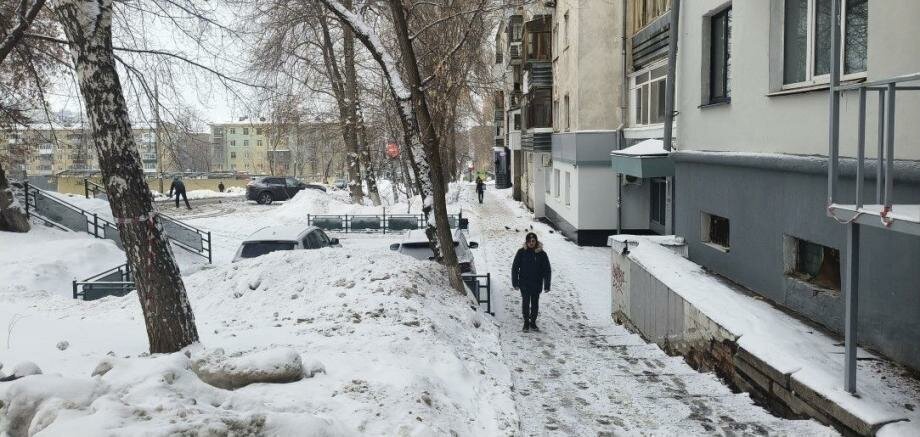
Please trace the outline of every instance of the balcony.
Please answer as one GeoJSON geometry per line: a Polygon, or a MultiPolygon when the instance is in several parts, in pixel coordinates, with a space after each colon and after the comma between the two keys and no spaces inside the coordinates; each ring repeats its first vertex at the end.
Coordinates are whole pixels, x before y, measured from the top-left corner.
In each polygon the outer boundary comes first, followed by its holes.
{"type": "Polygon", "coordinates": [[[536,89],[547,88],[552,88],[553,83],[552,64],[547,61],[533,61],[528,64],[524,74],[523,85],[524,93],[528,94],[536,89]]]}
{"type": "Polygon", "coordinates": [[[495,138],[494,145],[496,147],[503,148],[504,146],[504,138],[495,138]]]}
{"type": "Polygon", "coordinates": [[[521,149],[525,151],[538,152],[552,152],[552,128],[533,128],[521,133],[521,149]]]}

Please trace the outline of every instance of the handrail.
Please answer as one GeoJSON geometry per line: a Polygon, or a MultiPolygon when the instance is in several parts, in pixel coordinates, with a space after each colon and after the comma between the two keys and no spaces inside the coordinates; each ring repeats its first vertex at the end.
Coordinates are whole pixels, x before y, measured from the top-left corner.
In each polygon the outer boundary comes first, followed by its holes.
{"type": "Polygon", "coordinates": [[[82,296],[85,300],[88,285],[90,289],[95,288],[103,287],[108,291],[120,289],[122,293],[126,293],[135,286],[131,273],[130,265],[126,263],[99,273],[81,281],[72,280],[72,293],[74,299],[78,299],[82,296]],[[119,281],[106,280],[102,282],[98,279],[116,274],[123,280],[119,281]]]}
{"type": "Polygon", "coordinates": [[[112,222],[106,219],[101,217],[96,213],[85,210],[67,202],[51,193],[45,190],[32,186],[27,181],[24,185],[24,189],[27,205],[34,206],[31,210],[27,208],[27,214],[35,215],[45,221],[53,224],[59,227],[63,226],[43,216],[35,211],[37,207],[34,199],[36,195],[29,192],[30,190],[34,193],[41,193],[52,201],[84,216],[87,221],[87,230],[86,232],[98,238],[105,238],[104,231],[105,227],[111,227],[117,229],[116,225],[112,222]],[[103,229],[103,235],[99,235],[99,228],[103,229]],[[92,233],[88,230],[90,225],[92,225],[92,233]],[[29,205],[30,194],[33,202],[29,205]]]}
{"type": "Polygon", "coordinates": [[[863,82],[837,86],[833,89],[840,91],[845,91],[856,90],[860,88],[866,88],[885,87],[887,90],[887,85],[906,82],[920,81],[920,72],[902,75],[880,80],[863,82]]]}

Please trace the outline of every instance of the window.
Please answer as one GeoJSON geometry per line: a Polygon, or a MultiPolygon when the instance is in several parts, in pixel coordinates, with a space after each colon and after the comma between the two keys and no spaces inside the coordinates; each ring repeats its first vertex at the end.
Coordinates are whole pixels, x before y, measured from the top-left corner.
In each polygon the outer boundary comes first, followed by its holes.
{"type": "Polygon", "coordinates": [[[249,145],[249,140],[243,140],[243,147],[248,147],[249,145]]]}
{"type": "Polygon", "coordinates": [[[262,147],[262,140],[257,140],[257,147],[262,147]]]}
{"type": "Polygon", "coordinates": [[[564,22],[563,23],[563,49],[568,48],[569,44],[569,15],[566,11],[563,18],[564,22]]]}
{"type": "Polygon", "coordinates": [[[786,259],[785,260],[785,268],[787,275],[812,284],[822,288],[839,292],[841,288],[840,252],[836,249],[786,235],[784,243],[786,259]]]}
{"type": "Polygon", "coordinates": [[[667,76],[667,64],[657,64],[656,65],[632,74],[630,77],[631,123],[634,126],[650,125],[663,123],[665,115],[665,87],[667,76]]]}
{"type": "Polygon", "coordinates": [[[709,98],[707,103],[730,102],[730,83],[731,47],[730,43],[731,25],[731,6],[713,15],[710,19],[710,41],[709,66],[710,70],[709,79],[709,98]]]}
{"type": "Polygon", "coordinates": [[[262,135],[263,131],[263,129],[261,128],[256,128],[256,134],[258,135],[262,135]]]}
{"type": "Polygon", "coordinates": [[[243,128],[243,135],[249,135],[249,128],[243,128]]]}
{"type": "Polygon", "coordinates": [[[555,197],[559,198],[560,194],[560,170],[556,169],[554,171],[554,189],[555,197]]]}
{"type": "Polygon", "coordinates": [[[551,98],[551,89],[537,89],[527,95],[526,116],[525,123],[526,129],[552,127],[553,117],[551,98]]]}
{"type": "Polygon", "coordinates": [[[726,252],[730,249],[730,228],[729,219],[704,212],[701,215],[701,240],[708,245],[726,252]]]}
{"type": "Polygon", "coordinates": [[[514,130],[518,131],[521,130],[521,117],[520,113],[515,113],[513,116],[513,122],[514,130]]]}
{"type": "Polygon", "coordinates": [[[235,134],[235,128],[230,128],[229,131],[230,134],[235,134]]]}
{"type": "MultiPolygon", "coordinates": [[[[783,84],[797,86],[828,82],[830,69],[829,53],[832,40],[831,33],[832,20],[831,11],[831,0],[784,0],[783,24],[783,84]]],[[[843,68],[841,72],[843,78],[851,78],[855,76],[864,76],[866,70],[868,26],[868,0],[841,0],[843,18],[841,29],[842,57],[840,61],[843,68]]]]}
{"type": "Polygon", "coordinates": [[[568,131],[570,130],[570,100],[569,95],[564,95],[564,113],[565,121],[564,119],[565,126],[565,130],[568,131]]]}
{"type": "Polygon", "coordinates": [[[571,204],[571,175],[568,171],[565,174],[565,193],[564,199],[567,206],[571,204]]]}
{"type": "Polygon", "coordinates": [[[552,37],[551,26],[551,19],[549,15],[536,16],[525,24],[526,35],[526,60],[543,60],[547,61],[551,60],[552,37]]]}
{"type": "Polygon", "coordinates": [[[660,178],[651,178],[650,193],[650,220],[663,226],[666,222],[666,210],[667,188],[666,179],[660,178]]]}
{"type": "Polygon", "coordinates": [[[231,159],[235,159],[236,157],[236,152],[231,152],[230,155],[231,159]]]}
{"type": "Polygon", "coordinates": [[[545,170],[547,171],[544,171],[544,175],[545,193],[549,195],[551,192],[552,185],[551,184],[551,173],[549,170],[545,170]]]}

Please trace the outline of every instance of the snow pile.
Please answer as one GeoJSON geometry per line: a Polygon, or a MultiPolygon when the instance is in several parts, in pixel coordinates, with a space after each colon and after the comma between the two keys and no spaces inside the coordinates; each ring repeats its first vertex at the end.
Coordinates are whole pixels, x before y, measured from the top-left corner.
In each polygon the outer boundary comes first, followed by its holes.
{"type": "Polygon", "coordinates": [[[518,420],[512,399],[510,372],[503,363],[497,328],[490,318],[471,308],[469,299],[450,290],[442,267],[434,263],[419,261],[385,250],[335,248],[306,251],[279,252],[233,264],[206,269],[185,278],[205,350],[147,357],[143,322],[136,294],[90,302],[70,301],[66,306],[42,298],[0,311],[0,325],[5,326],[12,311],[24,314],[28,332],[21,328],[9,351],[0,348],[0,362],[34,360],[47,373],[0,384],[0,432],[42,431],[51,435],[226,433],[241,435],[509,435],[518,430],[518,420]],[[255,373],[292,376],[314,376],[286,383],[252,383],[230,391],[209,384],[232,386],[214,382],[202,369],[212,373],[255,373]],[[54,345],[64,338],[72,344],[62,351],[54,345]]]}
{"type": "MultiPolygon", "coordinates": [[[[186,196],[190,200],[229,197],[238,197],[246,195],[246,187],[229,187],[223,192],[205,189],[191,190],[186,192],[186,196]]],[[[155,201],[167,201],[172,199],[165,194],[152,190],[155,201]]]]}
{"type": "MultiPolygon", "coordinates": [[[[384,184],[379,185],[381,197],[385,206],[374,206],[367,196],[364,200],[364,204],[352,204],[348,190],[331,190],[327,192],[309,189],[302,190],[293,198],[286,202],[271,214],[272,218],[285,222],[295,221],[306,218],[307,214],[315,215],[332,214],[365,215],[382,214],[385,208],[386,214],[404,214],[408,213],[417,214],[421,213],[422,204],[419,196],[415,196],[407,201],[403,196],[397,204],[392,204],[392,192],[388,189],[383,191],[384,184]]],[[[461,190],[466,189],[465,184],[461,183],[451,183],[446,198],[449,213],[457,213],[460,209],[459,199],[461,190]]]]}
{"type": "Polygon", "coordinates": [[[192,368],[195,374],[203,381],[213,386],[232,390],[255,383],[281,383],[294,382],[303,378],[304,374],[303,365],[299,354],[291,349],[268,350],[246,355],[231,357],[226,356],[224,350],[219,348],[195,358],[192,362],[192,368]]]}
{"type": "Polygon", "coordinates": [[[125,263],[126,259],[124,253],[112,241],[93,238],[89,234],[64,232],[56,229],[38,225],[27,233],[0,232],[0,263],[3,267],[0,271],[0,301],[25,296],[38,296],[57,295],[69,298],[72,296],[72,279],[82,280],[99,273],[125,263]]]}

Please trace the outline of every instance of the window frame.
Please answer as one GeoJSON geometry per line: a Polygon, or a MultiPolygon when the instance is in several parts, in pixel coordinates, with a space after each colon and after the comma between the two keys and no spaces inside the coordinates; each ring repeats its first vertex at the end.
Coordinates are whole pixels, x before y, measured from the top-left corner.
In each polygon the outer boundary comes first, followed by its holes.
{"type": "Polygon", "coordinates": [[[726,217],[705,211],[701,211],[700,230],[700,241],[705,245],[720,251],[727,253],[731,250],[731,220],[726,217]],[[721,220],[724,220],[727,227],[726,240],[727,245],[712,241],[712,228],[713,218],[721,220]]]}
{"type": "Polygon", "coordinates": [[[731,91],[729,79],[730,70],[731,44],[731,28],[730,24],[732,9],[732,4],[728,5],[714,13],[708,17],[709,29],[709,45],[708,49],[709,59],[709,75],[707,104],[731,103],[731,91]],[[723,62],[721,66],[722,79],[721,96],[715,96],[715,82],[716,66],[714,62],[715,58],[715,43],[714,45],[716,27],[713,24],[715,20],[724,16],[725,24],[723,27],[725,44],[724,44],[722,56],[723,62]]]}
{"type": "Polygon", "coordinates": [[[662,114],[661,121],[656,123],[651,123],[651,92],[652,84],[659,82],[663,82],[663,90],[667,89],[667,77],[666,70],[663,76],[651,80],[651,72],[662,67],[667,67],[667,58],[646,66],[641,69],[629,74],[628,80],[629,96],[629,103],[630,107],[629,116],[630,127],[658,127],[664,125],[665,114],[662,114]],[[641,107],[636,106],[640,98],[642,87],[647,84],[649,92],[646,100],[641,107]],[[647,119],[645,123],[639,123],[639,108],[646,112],[647,119]],[[640,83],[637,82],[639,78],[644,75],[648,75],[647,79],[640,83]]]}
{"type": "MultiPolygon", "coordinates": [[[[805,73],[805,80],[788,84],[784,83],[785,69],[785,57],[786,47],[785,34],[786,0],[781,0],[780,20],[782,24],[780,31],[781,39],[780,50],[781,66],[779,78],[781,85],[781,90],[789,90],[810,87],[818,85],[826,85],[830,83],[830,73],[819,75],[814,75],[815,60],[816,6],[818,0],[805,0],[807,4],[807,19],[805,73]]],[[[840,56],[838,60],[841,81],[848,81],[863,80],[867,78],[868,64],[868,43],[867,41],[866,70],[860,72],[845,74],[847,0],[840,0],[841,9],[840,38],[840,56]]],[[[868,39],[868,24],[866,38],[868,39]]]]}
{"type": "Polygon", "coordinates": [[[567,171],[565,173],[565,179],[564,177],[565,182],[564,201],[566,206],[571,206],[571,172],[567,171]]]}

